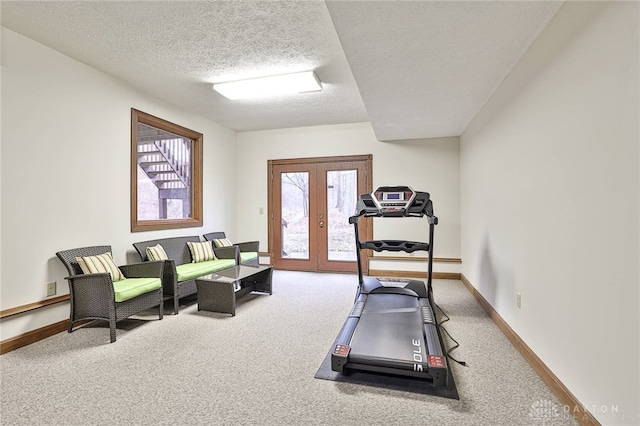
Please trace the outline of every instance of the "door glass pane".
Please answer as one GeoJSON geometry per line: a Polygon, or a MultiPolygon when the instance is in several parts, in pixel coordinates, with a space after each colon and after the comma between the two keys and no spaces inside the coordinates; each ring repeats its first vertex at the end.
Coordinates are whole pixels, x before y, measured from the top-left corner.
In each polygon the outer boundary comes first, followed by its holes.
{"type": "Polygon", "coordinates": [[[291,172],[281,174],[281,191],[282,239],[281,243],[282,251],[282,258],[309,259],[309,172],[291,172]]]}
{"type": "Polygon", "coordinates": [[[327,229],[327,244],[328,250],[327,259],[332,260],[355,261],[356,257],[355,237],[353,227],[348,221],[349,217],[353,215],[355,211],[357,199],[357,170],[327,171],[327,219],[326,223],[327,229]]]}

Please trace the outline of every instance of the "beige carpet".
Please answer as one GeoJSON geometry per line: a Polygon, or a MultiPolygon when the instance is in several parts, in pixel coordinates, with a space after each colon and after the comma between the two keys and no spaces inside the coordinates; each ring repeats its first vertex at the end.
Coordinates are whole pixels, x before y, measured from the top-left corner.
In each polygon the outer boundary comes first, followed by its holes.
{"type": "Polygon", "coordinates": [[[351,308],[357,284],[356,275],[274,271],[273,296],[252,294],[242,298],[235,317],[196,310],[194,299],[187,300],[177,317],[168,313],[162,321],[145,316],[119,323],[116,343],[109,344],[108,328],[86,327],[70,334],[66,332],[0,356],[1,376],[0,425],[11,425],[374,425],[416,424],[427,425],[563,425],[576,424],[549,390],[501,333],[459,281],[434,280],[434,299],[451,318],[446,327],[462,346],[453,354],[468,363],[465,367],[452,363],[460,400],[316,379],[314,377],[351,308]]]}

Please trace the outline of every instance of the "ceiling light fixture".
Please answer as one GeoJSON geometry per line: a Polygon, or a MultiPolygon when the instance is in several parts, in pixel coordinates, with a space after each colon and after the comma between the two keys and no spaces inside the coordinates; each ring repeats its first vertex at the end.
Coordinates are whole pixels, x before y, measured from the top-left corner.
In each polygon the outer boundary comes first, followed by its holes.
{"type": "Polygon", "coordinates": [[[288,94],[318,91],[322,91],[322,84],[313,70],[304,72],[251,79],[238,81],[213,84],[213,89],[231,100],[261,97],[274,96],[288,94]]]}

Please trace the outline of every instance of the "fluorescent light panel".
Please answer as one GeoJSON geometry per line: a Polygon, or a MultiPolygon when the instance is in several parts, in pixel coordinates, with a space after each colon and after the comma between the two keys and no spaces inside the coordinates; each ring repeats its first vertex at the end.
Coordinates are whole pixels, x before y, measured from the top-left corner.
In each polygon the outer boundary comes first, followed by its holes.
{"type": "Polygon", "coordinates": [[[259,78],[230,82],[213,84],[213,89],[231,100],[282,95],[288,94],[317,91],[322,90],[322,85],[314,71],[309,71],[297,73],[259,78]]]}

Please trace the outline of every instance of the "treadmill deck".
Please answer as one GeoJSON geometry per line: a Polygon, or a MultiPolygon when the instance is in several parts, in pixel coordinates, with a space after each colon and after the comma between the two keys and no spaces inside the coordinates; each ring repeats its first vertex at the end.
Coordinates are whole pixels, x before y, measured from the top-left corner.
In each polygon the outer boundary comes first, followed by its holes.
{"type": "Polygon", "coordinates": [[[383,294],[369,294],[366,304],[361,316],[358,326],[353,335],[350,344],[350,361],[358,363],[373,360],[382,361],[386,359],[399,363],[406,363],[408,368],[413,369],[414,357],[419,359],[426,360],[424,337],[422,331],[422,318],[418,302],[418,298],[401,295],[383,294]],[[421,343],[415,345],[416,340],[421,343]]]}

